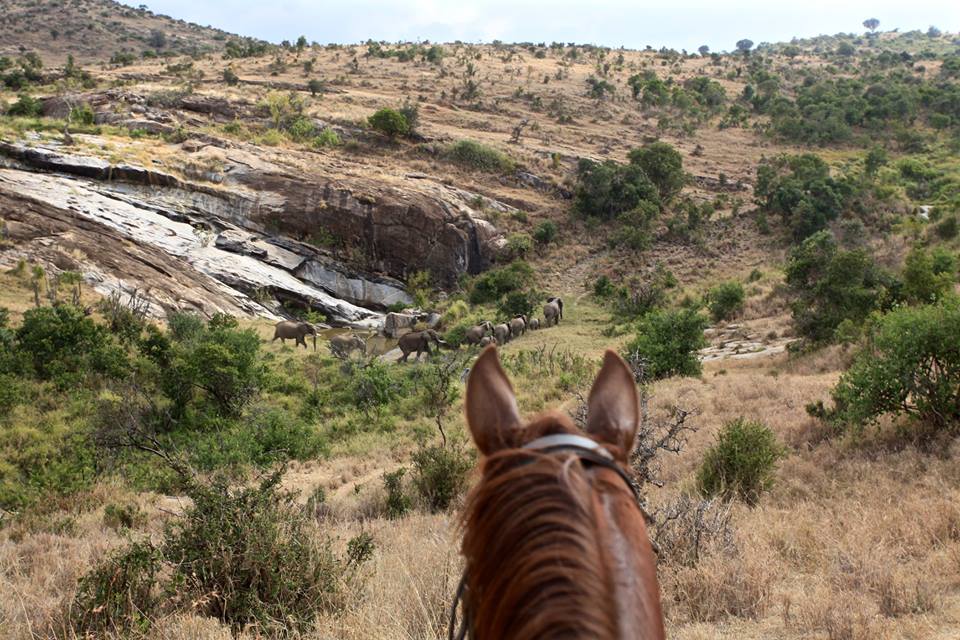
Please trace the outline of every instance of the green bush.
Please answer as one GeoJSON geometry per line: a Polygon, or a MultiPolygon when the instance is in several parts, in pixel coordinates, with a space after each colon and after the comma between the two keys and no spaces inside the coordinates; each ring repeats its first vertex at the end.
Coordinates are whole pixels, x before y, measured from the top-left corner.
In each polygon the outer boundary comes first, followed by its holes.
{"type": "Polygon", "coordinates": [[[960,323],[960,300],[950,295],[938,304],[913,308],[900,307],[880,317],[868,327],[865,342],[848,371],[843,374],[832,392],[835,407],[830,416],[836,424],[860,432],[864,425],[876,422],[883,415],[908,416],[917,420],[927,435],[946,430],[954,431],[960,423],[960,323]]]}
{"type": "Polygon", "coordinates": [[[516,291],[506,294],[497,304],[497,308],[498,316],[504,320],[508,320],[520,315],[528,317],[532,316],[536,309],[537,305],[543,297],[539,292],[531,290],[527,291],[516,291]]]}
{"type": "Polygon", "coordinates": [[[69,115],[69,122],[80,125],[93,125],[95,120],[95,114],[91,107],[87,104],[83,104],[79,106],[72,108],[69,115]]]}
{"type": "Polygon", "coordinates": [[[300,116],[292,120],[286,129],[288,135],[294,142],[303,142],[311,139],[315,137],[316,129],[312,120],[304,116],[300,116]]]}
{"type": "Polygon", "coordinates": [[[533,240],[529,234],[521,232],[511,234],[507,239],[507,249],[513,258],[525,259],[533,248],[533,240]]]}
{"type": "Polygon", "coordinates": [[[333,130],[329,128],[325,128],[318,134],[314,138],[312,144],[315,148],[335,147],[341,145],[341,140],[338,134],[333,130]]]}
{"type": "Polygon", "coordinates": [[[222,76],[225,83],[230,86],[234,86],[239,84],[240,80],[238,76],[235,72],[230,66],[224,69],[222,76]]]}
{"type": "Polygon", "coordinates": [[[411,500],[404,490],[402,481],[406,472],[406,468],[400,468],[393,472],[385,472],[383,475],[383,483],[387,494],[386,499],[386,516],[390,519],[396,519],[401,517],[409,511],[411,506],[411,500]]]}
{"type": "Polygon", "coordinates": [[[952,214],[945,217],[936,224],[935,229],[938,236],[942,239],[947,240],[955,238],[960,232],[960,225],[958,225],[958,219],[956,215],[952,214]]]}
{"type": "Polygon", "coordinates": [[[188,314],[173,314],[169,320],[171,340],[154,332],[141,345],[141,351],[158,366],[161,390],[171,403],[171,409],[175,417],[183,416],[190,408],[209,408],[217,415],[236,418],[254,398],[264,382],[264,366],[260,357],[260,338],[252,329],[242,330],[236,328],[236,320],[225,316],[216,316],[205,325],[201,319],[188,314]]]}
{"type": "Polygon", "coordinates": [[[446,511],[466,489],[468,474],[474,463],[472,457],[459,448],[455,447],[430,446],[422,448],[413,455],[414,475],[414,485],[427,506],[433,512],[446,511]]]}
{"type": "Polygon", "coordinates": [[[679,193],[686,182],[687,178],[682,166],[682,157],[678,151],[668,143],[662,142],[655,142],[640,148],[634,149],[629,152],[630,163],[639,167],[648,178],[657,187],[660,198],[663,202],[668,202],[679,193]]]}
{"type": "Polygon", "coordinates": [[[820,158],[812,153],[792,156],[783,155],[760,163],[757,170],[757,181],[754,191],[763,212],[780,215],[791,230],[794,238],[798,242],[823,229],[840,214],[850,193],[849,187],[831,176],[829,166],[820,158]]]}
{"type": "Polygon", "coordinates": [[[318,541],[309,519],[295,500],[295,494],[280,490],[282,469],[269,475],[255,486],[232,489],[219,480],[209,486],[193,483],[187,491],[194,505],[166,531],[162,554],[173,567],[172,583],[179,597],[196,612],[216,618],[237,630],[254,625],[260,634],[273,635],[299,634],[311,628],[318,612],[332,610],[337,604],[337,592],[343,568],[327,546],[318,541]]]}
{"type": "Polygon", "coordinates": [[[355,407],[363,412],[366,417],[374,417],[378,424],[385,408],[399,396],[402,390],[400,383],[391,375],[391,371],[387,364],[379,360],[375,359],[354,368],[351,382],[352,396],[355,407]]]}
{"type": "Polygon", "coordinates": [[[635,209],[642,202],[647,201],[659,205],[659,192],[656,186],[638,165],[632,164],[620,164],[610,160],[600,163],[587,159],[581,159],[578,165],[577,174],[578,179],[574,197],[574,210],[583,216],[610,220],[625,212],[635,209]]]}
{"type": "Polygon", "coordinates": [[[557,228],[555,223],[549,220],[546,220],[539,223],[534,230],[533,234],[533,238],[536,243],[542,245],[546,245],[550,243],[556,238],[557,232],[557,228]]]}
{"type": "Polygon", "coordinates": [[[91,373],[99,373],[116,379],[125,376],[129,368],[129,361],[123,350],[116,344],[103,326],[97,324],[80,309],[71,305],[64,304],[54,307],[41,307],[28,310],[15,334],[18,347],[32,366],[33,373],[42,380],[56,380],[61,387],[75,384],[91,373]]]}
{"type": "Polygon", "coordinates": [[[455,163],[468,168],[491,173],[508,173],[514,170],[515,164],[507,155],[500,151],[491,147],[472,140],[462,140],[453,144],[446,150],[445,155],[448,159],[455,163]]]}
{"type": "Polygon", "coordinates": [[[745,290],[739,282],[729,281],[720,284],[710,289],[706,297],[708,309],[714,322],[718,322],[731,319],[744,308],[745,290]]]}
{"type": "Polygon", "coordinates": [[[37,117],[42,115],[43,110],[41,101],[32,97],[29,94],[23,93],[19,95],[18,101],[7,107],[6,114],[10,116],[37,117]]]}
{"type": "Polygon", "coordinates": [[[625,356],[630,359],[639,358],[644,364],[646,377],[652,381],[676,375],[683,376],[695,376],[701,373],[701,365],[697,352],[707,345],[703,333],[707,325],[706,318],[693,309],[672,310],[652,311],[639,319],[637,335],[624,349],[625,356]]]}
{"type": "Polygon", "coordinates": [[[907,300],[916,304],[926,304],[934,302],[940,299],[951,290],[955,279],[955,267],[951,255],[941,253],[940,266],[936,263],[933,255],[917,244],[910,252],[906,258],[902,274],[903,284],[903,292],[907,300]]]}
{"type": "Polygon", "coordinates": [[[593,290],[594,295],[600,298],[607,298],[614,294],[615,288],[612,282],[606,274],[600,276],[594,281],[593,290]]]}
{"type": "Polygon", "coordinates": [[[470,303],[477,304],[496,302],[503,296],[511,292],[523,290],[531,286],[534,280],[534,270],[524,261],[515,261],[506,266],[489,270],[475,278],[470,289],[470,303]]]}
{"type": "Polygon", "coordinates": [[[894,296],[889,290],[896,289],[896,282],[875,266],[872,258],[862,249],[846,251],[840,249],[833,235],[828,231],[821,231],[804,240],[792,253],[786,269],[786,282],[793,300],[791,304],[794,323],[799,335],[814,342],[826,342],[832,340],[838,327],[846,320],[858,325],[885,299],[894,296]]]}
{"type": "Polygon", "coordinates": [[[109,633],[124,632],[141,634],[148,630],[155,609],[161,598],[157,588],[157,579],[162,560],[159,550],[148,541],[132,544],[110,555],[80,579],[71,609],[71,625],[78,635],[104,637],[109,633]]]}
{"type": "Polygon", "coordinates": [[[368,123],[373,129],[382,133],[391,138],[396,138],[397,136],[406,135],[409,131],[409,125],[405,117],[399,112],[393,109],[387,108],[382,108],[368,118],[368,123]]]}
{"type": "Polygon", "coordinates": [[[716,442],[706,453],[697,474],[697,487],[702,494],[708,496],[739,497],[749,504],[756,504],[761,494],[772,486],[778,461],[786,455],[784,448],[778,443],[775,434],[762,422],[739,418],[726,424],[718,434],[716,442]]]}

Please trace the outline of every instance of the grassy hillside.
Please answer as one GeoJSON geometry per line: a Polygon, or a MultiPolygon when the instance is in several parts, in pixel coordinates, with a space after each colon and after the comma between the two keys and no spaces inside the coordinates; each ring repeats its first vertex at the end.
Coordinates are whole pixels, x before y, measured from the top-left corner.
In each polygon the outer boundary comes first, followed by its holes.
{"type": "Polygon", "coordinates": [[[67,2],[55,0],[4,0],[0,27],[0,55],[16,55],[25,50],[38,52],[48,64],[63,64],[70,54],[80,63],[104,62],[116,54],[128,54],[138,59],[145,53],[162,57],[222,50],[229,34],[211,27],[204,27],[109,0],[82,0],[67,2]]]}
{"type": "MultiPolygon", "coordinates": [[[[67,128],[76,153],[163,170],[216,187],[225,149],[291,169],[394,185],[438,183],[475,194],[469,208],[504,232],[508,244],[491,269],[440,292],[428,273],[410,274],[407,284],[418,304],[441,314],[440,330],[453,345],[474,322],[539,311],[547,295],[562,295],[567,306],[560,325],[527,333],[500,348],[524,415],[558,407],[576,416],[605,349],[613,348],[646,367],[644,446],[671,432],[650,468],[638,463],[661,554],[659,572],[670,638],[955,638],[960,632],[960,519],[957,258],[960,240],[960,54],[953,34],[885,34],[818,38],[717,56],[551,44],[387,44],[243,48],[165,59],[141,58],[44,77],[27,57],[14,58],[0,74],[21,73],[1,94],[0,136],[6,141],[61,141],[67,128]],[[744,450],[769,452],[769,466],[722,452],[740,418],[760,425],[744,450]],[[70,96],[70,112],[43,116],[38,98],[70,96]],[[758,480],[741,470],[756,463],[758,480]],[[708,474],[731,473],[712,485],[708,474]]],[[[215,638],[299,635],[309,638],[441,638],[460,569],[457,511],[476,459],[462,416],[462,374],[477,351],[463,347],[414,365],[372,357],[334,358],[322,339],[317,353],[275,343],[269,322],[173,315],[160,324],[82,288],[78,310],[71,303],[73,273],[14,260],[16,225],[0,215],[0,366],[0,592],[0,635],[13,638],[141,635],[150,638],[215,638]]],[[[303,239],[359,262],[368,259],[344,239],[318,233],[303,239]]],[[[84,55],[72,45],[50,51],[51,59],[84,55]]]]}

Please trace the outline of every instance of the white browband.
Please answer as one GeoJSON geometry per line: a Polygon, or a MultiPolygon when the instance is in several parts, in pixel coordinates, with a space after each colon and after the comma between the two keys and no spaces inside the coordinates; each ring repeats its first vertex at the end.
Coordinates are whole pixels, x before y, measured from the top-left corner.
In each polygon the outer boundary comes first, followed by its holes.
{"type": "Polygon", "coordinates": [[[532,450],[574,448],[586,450],[600,455],[611,460],[613,459],[612,455],[604,448],[596,442],[587,437],[573,434],[554,434],[541,437],[527,444],[523,448],[532,450]]]}

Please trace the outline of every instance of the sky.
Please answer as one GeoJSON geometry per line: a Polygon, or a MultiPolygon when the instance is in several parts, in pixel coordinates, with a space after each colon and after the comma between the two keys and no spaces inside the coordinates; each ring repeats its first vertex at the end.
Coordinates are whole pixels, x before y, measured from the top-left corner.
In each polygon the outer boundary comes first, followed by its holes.
{"type": "MultiPolygon", "coordinates": [[[[705,43],[714,51],[732,50],[737,40],[748,38],[758,44],[842,32],[863,32],[862,21],[873,16],[880,20],[880,29],[925,30],[931,25],[950,32],[960,31],[960,0],[790,0],[694,0],[422,0],[149,0],[146,5],[154,12],[274,42],[293,41],[301,34],[318,43],[357,43],[369,39],[390,41],[487,42],[497,39],[507,42],[575,42],[636,49],[647,46],[694,50],[705,43]]],[[[126,0],[125,4],[136,5],[140,2],[126,0]]]]}

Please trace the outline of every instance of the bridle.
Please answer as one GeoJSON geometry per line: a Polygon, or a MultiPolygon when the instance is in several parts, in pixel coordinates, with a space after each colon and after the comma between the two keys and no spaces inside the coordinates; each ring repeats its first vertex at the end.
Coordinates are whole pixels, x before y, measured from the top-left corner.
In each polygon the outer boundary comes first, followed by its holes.
{"type": "MultiPolygon", "coordinates": [[[[538,451],[545,454],[572,453],[584,464],[602,467],[615,472],[624,482],[631,492],[645,519],[649,522],[650,517],[641,505],[641,498],[637,487],[631,478],[614,459],[608,450],[590,438],[574,434],[554,434],[537,438],[520,449],[538,451]]],[[[468,635],[472,626],[471,613],[466,605],[465,595],[467,588],[467,572],[465,568],[457,587],[451,608],[448,630],[448,640],[464,640],[468,635]],[[458,628],[457,624],[458,618],[457,613],[462,604],[463,612],[462,620],[458,628]]]]}

